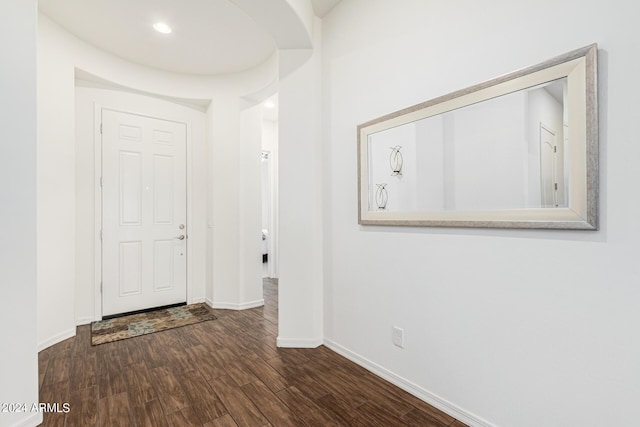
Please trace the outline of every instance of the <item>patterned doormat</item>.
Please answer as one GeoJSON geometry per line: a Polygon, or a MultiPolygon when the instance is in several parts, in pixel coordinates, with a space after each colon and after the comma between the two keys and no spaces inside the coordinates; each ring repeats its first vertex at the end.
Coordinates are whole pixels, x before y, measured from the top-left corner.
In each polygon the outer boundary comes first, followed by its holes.
{"type": "Polygon", "coordinates": [[[216,317],[205,304],[200,303],[156,310],[144,313],[135,314],[127,316],[92,322],[91,327],[91,345],[97,345],[142,335],[216,319],[216,317]]]}

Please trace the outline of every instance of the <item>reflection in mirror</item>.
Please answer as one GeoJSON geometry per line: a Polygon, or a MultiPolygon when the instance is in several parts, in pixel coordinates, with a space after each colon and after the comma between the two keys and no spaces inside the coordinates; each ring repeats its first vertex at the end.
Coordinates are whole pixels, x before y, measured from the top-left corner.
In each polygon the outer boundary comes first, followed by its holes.
{"type": "Polygon", "coordinates": [[[358,126],[358,222],[367,225],[386,225],[574,229],[597,230],[598,193],[597,46],[591,45],[488,81],[369,121],[358,126]]]}
{"type": "Polygon", "coordinates": [[[531,208],[546,208],[567,207],[569,177],[565,173],[568,156],[566,130],[568,123],[564,100],[567,90],[567,77],[554,81],[426,118],[370,134],[368,142],[370,183],[369,210],[406,211],[474,211],[531,208]],[[400,145],[404,153],[403,174],[389,168],[391,151],[391,165],[400,145]],[[388,198],[385,208],[381,208],[376,196],[380,183],[386,183],[388,198]],[[389,175],[398,177],[390,180],[389,175]]]}

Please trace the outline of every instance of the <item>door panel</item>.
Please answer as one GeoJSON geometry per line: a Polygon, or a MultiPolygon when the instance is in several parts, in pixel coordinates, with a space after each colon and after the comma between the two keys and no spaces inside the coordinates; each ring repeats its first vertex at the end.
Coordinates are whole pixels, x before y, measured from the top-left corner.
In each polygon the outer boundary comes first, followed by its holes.
{"type": "Polygon", "coordinates": [[[156,240],[154,243],[154,272],[153,276],[154,290],[157,291],[164,290],[172,288],[174,284],[173,264],[174,260],[173,245],[173,240],[156,240]]]}
{"type": "Polygon", "coordinates": [[[172,304],[186,302],[186,128],[184,124],[104,109],[102,113],[102,196],[103,200],[102,229],[103,316],[172,304]]]}
{"type": "Polygon", "coordinates": [[[127,152],[120,152],[119,165],[119,182],[120,188],[119,192],[120,222],[121,225],[141,225],[142,179],[142,170],[141,153],[127,152]]]}
{"type": "Polygon", "coordinates": [[[164,155],[154,155],[154,224],[169,224],[173,223],[173,197],[174,193],[173,172],[173,157],[164,155]]]}
{"type": "Polygon", "coordinates": [[[119,249],[119,297],[141,294],[142,290],[141,284],[142,246],[142,242],[137,241],[131,242],[120,242],[119,249]]]}

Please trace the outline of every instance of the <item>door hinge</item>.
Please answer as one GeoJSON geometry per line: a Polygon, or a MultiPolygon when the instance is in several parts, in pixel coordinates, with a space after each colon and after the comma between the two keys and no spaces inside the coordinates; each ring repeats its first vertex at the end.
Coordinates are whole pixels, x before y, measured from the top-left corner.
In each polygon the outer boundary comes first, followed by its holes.
{"type": "Polygon", "coordinates": [[[103,126],[101,122],[100,124],[100,134],[104,133],[103,132],[103,126]]]}
{"type": "Polygon", "coordinates": [[[556,192],[558,189],[558,183],[555,183],[554,185],[556,192]]]}
{"type": "Polygon", "coordinates": [[[554,146],[554,153],[557,153],[557,146],[554,146]]]}
{"type": "Polygon", "coordinates": [[[103,290],[103,282],[101,282],[100,285],[100,291],[102,294],[103,290]]]}
{"type": "Polygon", "coordinates": [[[104,186],[103,185],[103,179],[101,175],[99,182],[100,183],[100,187],[104,186]]]}

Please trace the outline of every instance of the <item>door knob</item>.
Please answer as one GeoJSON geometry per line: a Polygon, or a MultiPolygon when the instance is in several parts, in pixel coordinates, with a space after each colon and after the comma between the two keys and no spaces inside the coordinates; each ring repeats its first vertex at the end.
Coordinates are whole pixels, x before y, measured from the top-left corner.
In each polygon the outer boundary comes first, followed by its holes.
{"type": "Polygon", "coordinates": [[[181,235],[177,238],[180,240],[184,240],[185,239],[185,235],[181,235]]]}

